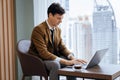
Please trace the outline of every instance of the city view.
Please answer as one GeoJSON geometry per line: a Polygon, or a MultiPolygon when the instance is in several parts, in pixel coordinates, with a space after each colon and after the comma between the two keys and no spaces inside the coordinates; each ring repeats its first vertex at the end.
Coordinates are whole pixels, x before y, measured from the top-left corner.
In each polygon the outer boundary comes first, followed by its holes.
{"type": "MultiPolygon", "coordinates": [[[[111,63],[118,64],[120,63],[119,43],[119,27],[117,27],[116,22],[116,17],[114,13],[114,8],[113,10],[112,6],[108,0],[102,0],[102,2],[96,2],[99,0],[94,0],[92,5],[91,5],[93,8],[91,14],[85,15],[87,14],[83,13],[76,15],[72,15],[71,17],[71,9],[73,5],[69,4],[72,3],[72,0],[59,0],[60,3],[65,7],[66,11],[65,18],[60,26],[61,27],[63,31],[62,32],[62,36],[64,41],[67,46],[74,54],[77,58],[82,58],[87,60],[91,59],[92,55],[96,52],[96,50],[104,49],[105,48],[109,48],[109,49],[105,56],[103,60],[103,62],[107,63],[111,63]]],[[[75,13],[77,14],[77,10],[75,13]]]]}

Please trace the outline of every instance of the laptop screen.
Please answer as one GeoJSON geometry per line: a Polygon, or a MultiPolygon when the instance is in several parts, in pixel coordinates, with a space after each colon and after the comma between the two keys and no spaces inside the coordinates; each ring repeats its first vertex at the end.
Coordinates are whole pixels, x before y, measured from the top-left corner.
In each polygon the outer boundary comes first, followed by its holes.
{"type": "Polygon", "coordinates": [[[108,48],[105,49],[99,50],[96,51],[96,52],[86,67],[87,68],[85,69],[90,68],[99,64],[105,54],[108,50],[108,48]]]}

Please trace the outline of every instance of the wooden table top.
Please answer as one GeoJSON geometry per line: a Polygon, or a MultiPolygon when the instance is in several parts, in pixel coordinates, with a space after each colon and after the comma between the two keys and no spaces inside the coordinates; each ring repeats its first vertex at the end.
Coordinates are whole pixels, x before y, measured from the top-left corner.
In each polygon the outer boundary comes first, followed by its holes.
{"type": "Polygon", "coordinates": [[[92,68],[86,69],[77,70],[77,71],[72,68],[67,68],[69,67],[63,68],[58,70],[58,74],[60,75],[69,76],[74,76],[79,77],[83,78],[81,77],[88,78],[94,78],[101,79],[112,80],[120,76],[120,65],[109,64],[105,65],[107,64],[103,65],[99,65],[92,68]]]}

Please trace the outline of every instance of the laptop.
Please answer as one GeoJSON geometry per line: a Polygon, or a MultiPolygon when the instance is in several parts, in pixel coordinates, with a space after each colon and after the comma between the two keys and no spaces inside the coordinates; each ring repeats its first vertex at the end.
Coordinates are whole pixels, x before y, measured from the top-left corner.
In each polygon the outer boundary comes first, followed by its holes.
{"type": "Polygon", "coordinates": [[[108,48],[105,49],[97,50],[93,57],[91,59],[88,63],[89,64],[84,65],[84,68],[87,69],[95,66],[99,64],[105,54],[108,50],[108,48]]]}

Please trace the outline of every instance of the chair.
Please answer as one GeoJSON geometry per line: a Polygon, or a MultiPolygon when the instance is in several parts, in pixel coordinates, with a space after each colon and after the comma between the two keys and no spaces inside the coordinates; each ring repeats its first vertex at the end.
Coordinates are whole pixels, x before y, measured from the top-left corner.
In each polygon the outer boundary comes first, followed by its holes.
{"type": "Polygon", "coordinates": [[[19,58],[23,73],[23,75],[22,80],[26,79],[25,78],[25,76],[40,76],[40,80],[42,80],[42,76],[43,77],[46,79],[44,80],[48,80],[48,73],[46,68],[42,60],[39,58],[35,56],[28,54],[28,52],[30,45],[31,41],[29,40],[21,40],[17,43],[17,47],[18,57],[19,58]]]}

